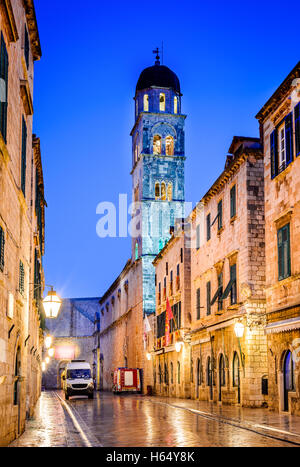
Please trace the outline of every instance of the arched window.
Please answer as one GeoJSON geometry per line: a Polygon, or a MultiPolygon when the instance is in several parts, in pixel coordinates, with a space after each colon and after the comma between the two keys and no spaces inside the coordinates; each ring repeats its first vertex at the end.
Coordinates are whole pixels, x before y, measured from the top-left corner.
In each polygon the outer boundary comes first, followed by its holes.
{"type": "Polygon", "coordinates": [[[173,197],[173,187],[172,183],[169,183],[168,186],[167,193],[167,197],[168,201],[172,201],[173,197]]]}
{"type": "Polygon", "coordinates": [[[212,386],[212,372],[211,359],[212,358],[208,357],[207,362],[207,386],[212,386]]]}
{"type": "Polygon", "coordinates": [[[169,380],[168,367],[166,363],[165,362],[164,369],[164,380],[165,384],[169,385],[167,384],[169,384],[169,380]]]}
{"type": "Polygon", "coordinates": [[[173,364],[172,361],[170,365],[171,377],[171,384],[175,383],[174,382],[174,375],[173,368],[173,364]]]}
{"type": "Polygon", "coordinates": [[[144,96],[144,111],[147,112],[149,111],[149,97],[146,93],[144,96]]]}
{"type": "Polygon", "coordinates": [[[234,353],[233,362],[233,386],[235,387],[239,387],[240,381],[240,374],[239,376],[240,365],[239,358],[237,352],[234,353]]]}
{"type": "Polygon", "coordinates": [[[165,95],[164,93],[160,93],[160,111],[164,112],[166,109],[166,100],[165,95]]]}
{"type": "Polygon", "coordinates": [[[219,365],[219,383],[221,387],[225,386],[225,360],[223,354],[220,356],[219,365]]]}
{"type": "Polygon", "coordinates": [[[180,362],[178,362],[177,365],[177,381],[179,385],[181,380],[180,369],[180,362]]]}
{"type": "Polygon", "coordinates": [[[175,95],[174,100],[174,114],[177,114],[178,112],[178,99],[175,95]]]}
{"type": "Polygon", "coordinates": [[[165,141],[166,147],[166,155],[173,156],[174,154],[174,140],[172,136],[167,136],[165,141]]]}
{"type": "Polygon", "coordinates": [[[201,362],[200,358],[198,358],[197,363],[197,384],[199,387],[202,383],[202,375],[201,366],[201,362]]]}
{"type": "Polygon", "coordinates": [[[162,147],[162,139],[160,135],[155,135],[153,139],[153,154],[158,155],[162,154],[161,153],[162,147]]]}
{"type": "Polygon", "coordinates": [[[167,197],[166,189],[166,185],[165,182],[162,182],[161,187],[161,199],[162,201],[166,201],[167,197]]]}
{"type": "Polygon", "coordinates": [[[284,362],[284,366],[285,386],[286,390],[291,391],[295,389],[295,365],[292,353],[289,350],[286,354],[284,362]]]}
{"type": "Polygon", "coordinates": [[[155,187],[155,199],[158,200],[159,200],[161,195],[160,190],[160,183],[158,182],[156,182],[155,187]]]}
{"type": "Polygon", "coordinates": [[[191,359],[190,375],[190,380],[192,384],[194,381],[194,372],[193,359],[191,359]]]}
{"type": "Polygon", "coordinates": [[[139,249],[138,242],[136,242],[135,247],[135,260],[138,260],[139,256],[139,249]]]}

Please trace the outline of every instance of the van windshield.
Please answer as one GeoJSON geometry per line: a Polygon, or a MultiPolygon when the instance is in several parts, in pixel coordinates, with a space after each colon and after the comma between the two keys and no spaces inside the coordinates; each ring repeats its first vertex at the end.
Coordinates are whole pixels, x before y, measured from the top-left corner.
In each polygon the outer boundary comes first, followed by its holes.
{"type": "Polygon", "coordinates": [[[90,379],[91,377],[91,371],[88,369],[73,369],[67,371],[67,379],[90,379]]]}

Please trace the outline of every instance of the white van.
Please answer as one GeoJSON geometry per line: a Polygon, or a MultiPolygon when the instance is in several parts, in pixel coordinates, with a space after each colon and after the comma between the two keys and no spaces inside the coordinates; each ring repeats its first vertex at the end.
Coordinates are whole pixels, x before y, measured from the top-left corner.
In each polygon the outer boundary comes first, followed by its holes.
{"type": "Polygon", "coordinates": [[[89,399],[93,399],[94,395],[94,385],[91,373],[91,369],[90,364],[82,360],[72,360],[71,363],[67,364],[65,372],[62,376],[63,382],[63,388],[65,395],[65,399],[68,400],[70,396],[82,395],[86,395],[89,399]]]}

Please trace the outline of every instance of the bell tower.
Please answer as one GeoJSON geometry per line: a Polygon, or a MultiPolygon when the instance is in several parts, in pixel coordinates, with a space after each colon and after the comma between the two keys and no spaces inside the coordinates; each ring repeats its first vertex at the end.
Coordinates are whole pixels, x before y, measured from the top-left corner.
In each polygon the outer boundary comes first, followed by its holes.
{"type": "Polygon", "coordinates": [[[176,218],[183,218],[185,197],[184,182],[185,147],[185,136],[184,129],[186,116],[181,113],[181,101],[182,97],[179,80],[175,73],[160,63],[159,51],[157,50],[155,65],[145,69],[141,74],[136,87],[135,102],[135,123],[131,133],[132,139],[132,176],[133,202],[137,202],[135,214],[136,233],[132,241],[132,261],[142,259],[143,281],[143,305],[144,313],[151,314],[155,312],[155,270],[152,262],[168,241],[170,237],[171,228],[174,227],[176,218]]]}

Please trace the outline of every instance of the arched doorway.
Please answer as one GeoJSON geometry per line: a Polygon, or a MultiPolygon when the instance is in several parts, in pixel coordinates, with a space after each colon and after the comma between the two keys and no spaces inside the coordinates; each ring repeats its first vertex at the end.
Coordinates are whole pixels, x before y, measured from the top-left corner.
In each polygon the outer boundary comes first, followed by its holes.
{"type": "Polygon", "coordinates": [[[223,354],[221,354],[219,360],[219,400],[221,403],[222,399],[222,387],[226,386],[225,385],[225,359],[223,354]]]}
{"type": "Polygon", "coordinates": [[[209,357],[208,356],[207,363],[207,386],[209,386],[209,400],[213,400],[213,375],[211,358],[209,357]]]}
{"type": "Polygon", "coordinates": [[[239,405],[241,401],[240,382],[240,361],[237,352],[234,353],[233,362],[233,386],[238,388],[238,401],[239,405]]]}
{"type": "Polygon", "coordinates": [[[284,388],[284,411],[289,411],[289,392],[293,391],[295,388],[295,366],[292,353],[289,351],[287,351],[284,358],[283,370],[284,388]]]}
{"type": "Polygon", "coordinates": [[[197,378],[196,383],[197,387],[197,391],[196,395],[198,400],[200,396],[200,387],[202,383],[201,372],[201,362],[200,358],[198,358],[197,363],[197,378]]]}

